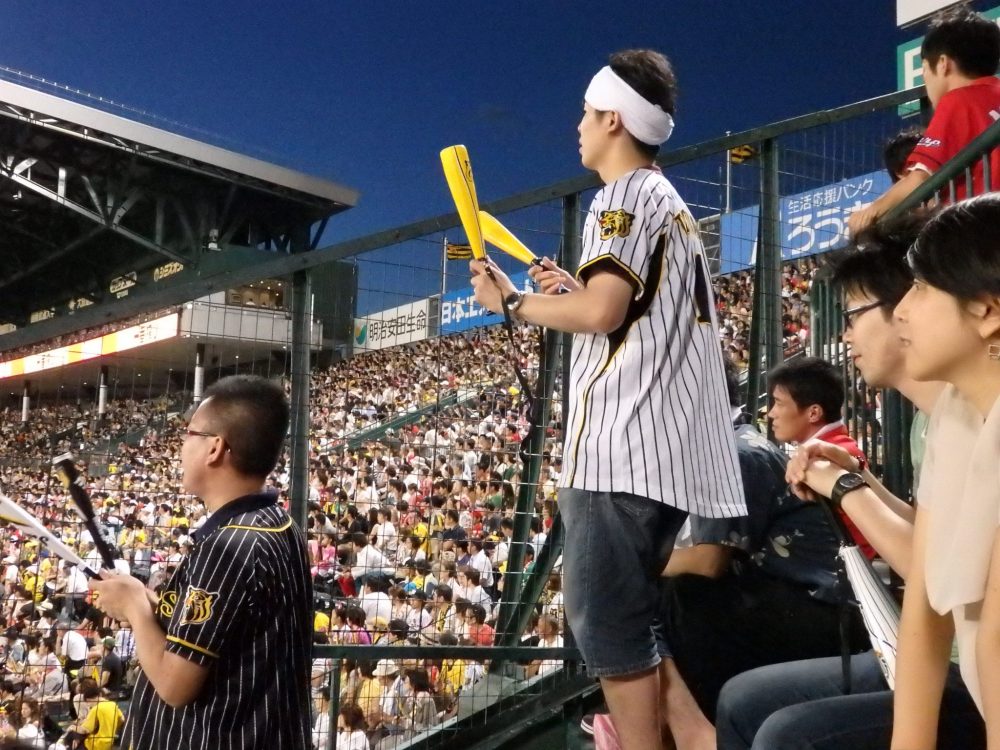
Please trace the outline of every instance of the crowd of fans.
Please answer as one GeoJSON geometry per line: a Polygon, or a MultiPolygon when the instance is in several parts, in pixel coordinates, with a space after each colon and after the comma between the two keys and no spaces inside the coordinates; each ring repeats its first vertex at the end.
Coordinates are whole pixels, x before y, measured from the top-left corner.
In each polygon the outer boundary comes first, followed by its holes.
{"type": "MultiPolygon", "coordinates": [[[[513,376],[513,364],[537,376],[539,341],[537,330],[517,327],[513,344],[499,326],[359,355],[312,374],[308,533],[316,601],[315,630],[317,643],[493,645],[522,478],[518,449],[529,428],[525,401],[513,376]]],[[[45,457],[68,449],[84,457],[101,442],[111,443],[100,470],[89,476],[89,489],[102,524],[123,558],[118,564],[158,591],[192,544],[190,532],[207,518],[202,503],[182,490],[179,464],[183,425],[175,398],[110,400],[102,419],[94,406],[67,404],[32,408],[25,426],[19,410],[9,408],[0,423],[1,478],[4,490],[95,566],[99,563],[91,537],[79,523],[62,488],[45,469],[45,457]],[[115,442],[138,429],[139,441],[115,442]]],[[[14,532],[2,538],[5,632],[0,641],[5,670],[0,685],[0,736],[63,739],[68,748],[77,736],[107,731],[124,703],[134,671],[134,649],[127,624],[107,622],[87,591],[85,575],[51,556],[34,541],[14,532]]],[[[341,668],[341,739],[357,733],[357,747],[385,745],[456,716],[459,698],[489,670],[482,661],[384,660],[365,662],[317,660],[313,675],[318,744],[328,731],[330,669],[341,668]]],[[[555,492],[561,466],[561,401],[554,398],[549,412],[541,473],[530,509],[530,542],[525,552],[526,575],[541,550],[555,514],[555,492]]],[[[717,282],[723,341],[736,362],[746,365],[752,278],[736,273],[717,282]]],[[[804,342],[808,331],[808,288],[816,263],[809,261],[787,267],[782,278],[787,343],[804,342]]],[[[558,568],[547,582],[524,642],[561,647],[562,598],[558,568]]],[[[290,466],[286,456],[267,483],[288,503],[290,466]]],[[[556,670],[560,662],[540,660],[521,665],[526,677],[556,670]]]]}
{"type": "MultiPolygon", "coordinates": [[[[723,346],[730,359],[742,370],[749,366],[750,350],[750,324],[753,301],[753,270],[744,270],[716,278],[716,301],[723,346]]],[[[820,260],[814,256],[785,264],[782,274],[782,321],[784,344],[786,356],[798,353],[804,349],[808,341],[810,326],[810,316],[808,297],[813,278],[820,266],[820,260]]]]}

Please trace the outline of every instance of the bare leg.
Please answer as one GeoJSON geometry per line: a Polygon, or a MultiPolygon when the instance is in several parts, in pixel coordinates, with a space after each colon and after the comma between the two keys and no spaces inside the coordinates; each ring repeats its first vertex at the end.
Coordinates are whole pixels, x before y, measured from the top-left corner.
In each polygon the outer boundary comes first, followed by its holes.
{"type": "Polygon", "coordinates": [[[601,678],[602,687],[621,746],[623,750],[662,750],[659,699],[659,672],[656,667],[645,672],[621,677],[601,678]]]}
{"type": "Polygon", "coordinates": [[[665,696],[666,723],[678,750],[716,750],[716,734],[715,729],[702,712],[678,671],[672,659],[666,657],[661,663],[661,678],[667,685],[661,691],[665,696]]]}
{"type": "Polygon", "coordinates": [[[667,710],[667,706],[669,683],[669,675],[667,669],[667,665],[670,659],[664,657],[658,666],[659,676],[660,714],[661,728],[661,732],[664,750],[677,750],[668,721],[667,710]]]}

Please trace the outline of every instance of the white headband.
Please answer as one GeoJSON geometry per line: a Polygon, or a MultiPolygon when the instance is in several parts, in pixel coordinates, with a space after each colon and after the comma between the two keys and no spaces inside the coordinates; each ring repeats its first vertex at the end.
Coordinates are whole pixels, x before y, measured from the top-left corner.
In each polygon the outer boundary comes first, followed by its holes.
{"type": "Polygon", "coordinates": [[[626,130],[642,143],[649,145],[659,145],[669,140],[674,128],[673,118],[659,106],[651,103],[638,93],[615,73],[609,66],[604,66],[593,78],[585,94],[584,101],[599,111],[618,111],[626,130]]]}

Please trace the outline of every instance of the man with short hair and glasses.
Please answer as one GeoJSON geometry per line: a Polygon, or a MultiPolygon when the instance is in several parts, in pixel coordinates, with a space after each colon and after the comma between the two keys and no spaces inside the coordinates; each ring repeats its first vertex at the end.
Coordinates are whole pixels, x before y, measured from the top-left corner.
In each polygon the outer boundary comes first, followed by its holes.
{"type": "Polygon", "coordinates": [[[194,547],[179,565],[157,600],[138,579],[103,572],[104,579],[90,584],[101,595],[101,608],[114,618],[131,622],[141,672],[133,696],[122,747],[140,750],[230,747],[272,749],[309,747],[310,741],[310,665],[312,626],[312,589],[304,535],[264,486],[280,457],[290,412],[282,387],[256,375],[225,377],[209,388],[184,431],[181,459],[184,489],[200,497],[211,514],[207,522],[194,532],[194,547]]]}

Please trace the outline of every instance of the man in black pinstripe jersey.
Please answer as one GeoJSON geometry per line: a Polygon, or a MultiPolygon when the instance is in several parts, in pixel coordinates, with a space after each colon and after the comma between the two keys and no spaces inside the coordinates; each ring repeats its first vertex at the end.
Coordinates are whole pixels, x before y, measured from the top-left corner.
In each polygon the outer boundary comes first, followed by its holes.
{"type": "Polygon", "coordinates": [[[132,624],[141,672],[134,693],[122,744],[125,749],[224,748],[305,748],[311,742],[309,693],[312,591],[305,542],[301,531],[263,486],[278,460],[288,423],[288,403],[280,386],[258,377],[236,376],[222,379],[211,388],[188,424],[181,453],[185,489],[201,498],[212,515],[195,534],[194,546],[158,599],[136,578],[117,576],[91,583],[107,613],[132,624]]]}

